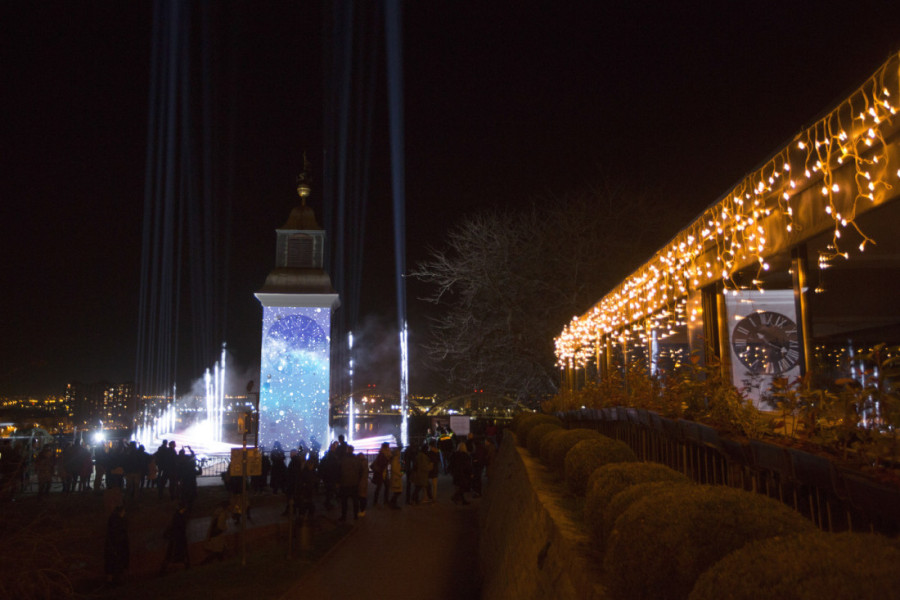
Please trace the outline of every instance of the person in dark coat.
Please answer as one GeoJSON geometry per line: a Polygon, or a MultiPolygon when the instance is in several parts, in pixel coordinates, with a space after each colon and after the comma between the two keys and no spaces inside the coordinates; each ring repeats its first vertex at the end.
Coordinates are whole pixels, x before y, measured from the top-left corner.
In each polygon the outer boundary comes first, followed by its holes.
{"type": "Polygon", "coordinates": [[[202,468],[197,465],[195,453],[190,446],[186,446],[190,453],[185,455],[183,447],[177,463],[181,502],[186,505],[188,514],[193,510],[193,505],[197,496],[197,478],[202,472],[202,468]]]}
{"type": "Polygon", "coordinates": [[[45,445],[41,450],[35,462],[35,469],[38,479],[38,497],[44,496],[49,494],[55,467],[55,460],[52,454],[52,449],[49,445],[45,445]]]}
{"type": "Polygon", "coordinates": [[[325,492],[325,509],[331,509],[334,505],[332,501],[339,486],[341,477],[341,455],[339,442],[334,441],[319,464],[319,472],[325,492]]]}
{"type": "Polygon", "coordinates": [[[297,497],[298,499],[295,505],[295,511],[298,517],[302,519],[310,519],[314,516],[315,510],[313,499],[316,487],[318,483],[318,476],[316,472],[316,462],[312,457],[308,457],[304,463],[299,483],[297,497]]]}
{"type": "Polygon", "coordinates": [[[402,456],[403,464],[403,471],[406,475],[405,492],[405,503],[408,505],[412,504],[413,476],[415,469],[415,460],[418,453],[418,448],[414,445],[410,444],[404,451],[402,456]]]}
{"type": "Polygon", "coordinates": [[[359,452],[355,456],[359,463],[358,496],[358,517],[365,517],[368,500],[368,491],[369,477],[368,479],[369,466],[368,459],[365,454],[359,452]]]}
{"type": "Polygon", "coordinates": [[[432,462],[432,467],[428,477],[429,479],[429,488],[431,492],[430,500],[435,501],[437,500],[437,483],[441,465],[441,456],[437,446],[437,440],[432,439],[429,443],[428,452],[432,462]]]}
{"type": "Polygon", "coordinates": [[[268,454],[263,453],[261,459],[261,474],[257,475],[251,476],[251,486],[254,492],[259,493],[263,493],[267,485],[271,470],[272,463],[268,454]]]}
{"type": "Polygon", "coordinates": [[[284,453],[279,445],[273,449],[271,456],[271,464],[270,483],[273,493],[277,495],[280,492],[286,491],[287,466],[284,453]]]}
{"type": "Polygon", "coordinates": [[[113,510],[108,519],[104,555],[105,574],[108,582],[118,583],[124,573],[129,567],[130,555],[127,528],[127,522],[125,518],[125,507],[120,505],[113,510]]]}
{"type": "Polygon", "coordinates": [[[403,475],[401,462],[401,454],[399,448],[394,448],[392,455],[390,466],[390,475],[391,495],[388,506],[393,509],[400,510],[401,508],[398,504],[398,499],[403,490],[403,475]]]}
{"type": "Polygon", "coordinates": [[[452,430],[441,427],[440,426],[439,431],[438,448],[441,454],[444,474],[450,474],[450,459],[454,450],[454,438],[452,430]]]}
{"type": "Polygon", "coordinates": [[[159,500],[163,498],[165,487],[173,477],[173,473],[175,466],[175,454],[174,449],[169,447],[167,440],[163,440],[155,455],[156,462],[159,473],[157,483],[159,500]]]}
{"type": "Polygon", "coordinates": [[[106,479],[106,485],[108,488],[108,462],[109,450],[106,445],[100,445],[94,449],[94,467],[95,471],[94,478],[94,492],[99,493],[104,484],[104,479],[106,479]]]}
{"type": "Polygon", "coordinates": [[[292,501],[295,516],[299,509],[299,491],[301,480],[301,476],[304,469],[305,462],[298,450],[291,450],[290,455],[290,462],[287,467],[286,483],[287,503],[282,514],[284,516],[288,516],[292,501]]]}
{"type": "Polygon", "coordinates": [[[68,494],[72,489],[79,470],[77,462],[77,448],[71,443],[66,443],[61,456],[61,462],[59,466],[59,474],[62,481],[62,490],[64,494],[68,494]]]}
{"type": "Polygon", "coordinates": [[[347,507],[349,499],[352,506],[354,520],[358,519],[359,513],[359,498],[358,493],[360,482],[360,477],[367,477],[367,471],[353,454],[353,447],[348,445],[346,451],[341,458],[340,467],[340,482],[339,495],[341,502],[341,516],[340,521],[347,521],[347,507]]]}
{"type": "Polygon", "coordinates": [[[383,486],[383,503],[387,504],[389,497],[389,491],[390,483],[387,478],[388,468],[390,464],[391,456],[391,451],[389,443],[384,442],[379,451],[371,466],[372,476],[372,481],[375,485],[375,493],[373,498],[372,507],[377,506],[380,492],[383,486]]]}
{"type": "Polygon", "coordinates": [[[432,469],[433,464],[427,450],[427,446],[423,445],[419,450],[414,460],[413,470],[411,477],[414,487],[412,499],[412,504],[418,505],[421,501],[421,494],[423,489],[426,490],[426,494],[429,501],[434,501],[429,483],[429,475],[432,469]]]}
{"type": "Polygon", "coordinates": [[[164,534],[167,540],[167,546],[165,556],[159,571],[160,576],[165,574],[167,566],[170,562],[183,563],[187,570],[190,566],[190,561],[187,537],[187,525],[188,521],[187,508],[184,504],[180,504],[173,516],[171,521],[164,534]]]}
{"type": "Polygon", "coordinates": [[[464,495],[470,490],[473,471],[472,460],[464,441],[457,445],[457,450],[451,455],[450,462],[451,473],[456,491],[452,497],[453,502],[459,504],[469,504],[464,495]]]}

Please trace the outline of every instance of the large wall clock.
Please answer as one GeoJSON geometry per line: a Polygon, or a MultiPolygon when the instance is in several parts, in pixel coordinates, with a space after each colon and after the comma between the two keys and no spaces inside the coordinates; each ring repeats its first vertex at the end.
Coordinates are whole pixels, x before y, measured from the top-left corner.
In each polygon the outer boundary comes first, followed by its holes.
{"type": "Polygon", "coordinates": [[[777,375],[788,371],[799,363],[800,355],[800,347],[797,325],[788,317],[780,313],[769,311],[757,311],[743,318],[734,326],[731,338],[733,349],[740,362],[748,368],[751,373],[777,375]]]}

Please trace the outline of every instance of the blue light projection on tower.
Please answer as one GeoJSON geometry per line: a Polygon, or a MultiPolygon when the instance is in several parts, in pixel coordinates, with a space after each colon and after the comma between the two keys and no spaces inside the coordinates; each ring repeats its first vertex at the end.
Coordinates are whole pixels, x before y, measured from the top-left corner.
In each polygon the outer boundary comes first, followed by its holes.
{"type": "Polygon", "coordinates": [[[330,327],[331,309],[321,307],[293,307],[265,306],[263,314],[261,365],[262,385],[260,391],[259,445],[270,450],[277,441],[284,449],[301,446],[305,449],[318,449],[327,441],[329,424],[330,355],[330,327]]]}

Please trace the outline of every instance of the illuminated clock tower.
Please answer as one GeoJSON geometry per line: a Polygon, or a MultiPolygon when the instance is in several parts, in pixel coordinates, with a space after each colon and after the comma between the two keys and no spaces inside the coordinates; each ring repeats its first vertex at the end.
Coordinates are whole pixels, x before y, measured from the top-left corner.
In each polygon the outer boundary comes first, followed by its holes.
{"type": "Polygon", "coordinates": [[[277,441],[285,449],[302,445],[303,449],[320,448],[327,443],[329,426],[331,318],[340,301],[327,273],[323,270],[325,231],[318,225],[312,208],[305,204],[311,191],[308,161],[304,158],[304,172],[298,177],[297,186],[300,204],[292,210],[286,223],[277,231],[275,268],[269,273],[262,289],[254,294],[263,307],[258,442],[262,448],[271,449],[277,441]]]}

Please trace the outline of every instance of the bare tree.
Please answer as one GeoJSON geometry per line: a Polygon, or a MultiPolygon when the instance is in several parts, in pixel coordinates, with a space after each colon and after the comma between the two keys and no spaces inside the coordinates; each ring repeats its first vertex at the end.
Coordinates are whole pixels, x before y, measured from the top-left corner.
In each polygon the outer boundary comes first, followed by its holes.
{"type": "Polygon", "coordinates": [[[553,339],[573,316],[586,310],[644,259],[649,243],[661,243],[658,226],[662,219],[657,207],[650,211],[645,194],[629,194],[609,188],[563,198],[550,198],[520,210],[490,210],[469,216],[449,231],[444,248],[431,250],[429,258],[416,266],[411,275],[432,287],[432,292],[423,299],[438,306],[431,325],[431,338],[426,345],[431,365],[444,375],[452,386],[462,390],[483,389],[524,399],[537,399],[555,392],[559,380],[553,353],[553,339]]]}

